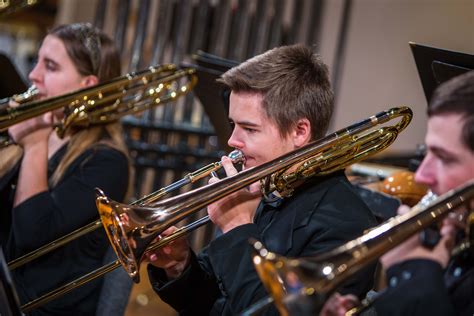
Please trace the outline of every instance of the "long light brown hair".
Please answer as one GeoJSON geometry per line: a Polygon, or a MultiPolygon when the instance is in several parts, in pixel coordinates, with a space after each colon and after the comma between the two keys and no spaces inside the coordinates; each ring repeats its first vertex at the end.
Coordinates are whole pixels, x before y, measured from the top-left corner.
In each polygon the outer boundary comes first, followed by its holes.
{"type": "MultiPolygon", "coordinates": [[[[112,40],[104,33],[90,24],[86,23],[75,23],[77,24],[62,25],[54,28],[47,34],[57,37],[64,43],[67,52],[76,67],[77,71],[84,76],[93,75],[98,77],[100,83],[111,79],[120,76],[121,72],[120,61],[120,56],[112,40]]],[[[115,149],[121,152],[129,159],[128,151],[124,141],[122,128],[119,122],[112,123],[90,127],[86,129],[77,129],[72,131],[67,150],[65,154],[50,179],[50,185],[54,187],[61,179],[68,168],[75,159],[91,147],[102,144],[115,149]]],[[[131,188],[132,172],[131,163],[129,163],[129,194],[131,188]]]]}
{"type": "MultiPolygon", "coordinates": [[[[68,55],[71,59],[79,73],[84,76],[93,75],[99,79],[99,84],[121,75],[120,56],[111,39],[103,32],[88,23],[77,23],[75,24],[61,25],[54,28],[48,32],[48,35],[54,36],[61,40],[65,46],[68,55]]],[[[121,125],[118,121],[112,123],[90,127],[86,129],[75,129],[70,132],[70,139],[68,143],[66,152],[53,174],[49,180],[51,188],[56,186],[62,178],[66,171],[73,161],[88,149],[98,145],[105,145],[115,149],[123,153],[130,162],[127,148],[123,138],[123,133],[121,125]]],[[[2,153],[2,166],[0,166],[0,176],[4,175],[14,164],[10,162],[18,161],[14,157],[20,157],[22,152],[19,146],[9,146],[10,148],[4,149],[5,156],[2,153]]],[[[129,162],[129,193],[132,186],[133,170],[129,162]]]]}

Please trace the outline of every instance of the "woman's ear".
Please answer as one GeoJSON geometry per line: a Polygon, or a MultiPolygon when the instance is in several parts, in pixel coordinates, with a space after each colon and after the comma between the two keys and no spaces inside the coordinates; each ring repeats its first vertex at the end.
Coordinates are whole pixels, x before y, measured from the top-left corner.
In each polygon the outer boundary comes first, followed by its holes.
{"type": "Polygon", "coordinates": [[[296,148],[301,147],[305,145],[310,142],[311,138],[311,125],[310,121],[306,118],[301,118],[303,119],[299,119],[295,126],[295,128],[293,134],[293,141],[296,148]]]}
{"type": "Polygon", "coordinates": [[[99,82],[99,80],[97,76],[93,75],[90,75],[83,78],[81,83],[84,88],[94,86],[98,84],[99,82]]]}

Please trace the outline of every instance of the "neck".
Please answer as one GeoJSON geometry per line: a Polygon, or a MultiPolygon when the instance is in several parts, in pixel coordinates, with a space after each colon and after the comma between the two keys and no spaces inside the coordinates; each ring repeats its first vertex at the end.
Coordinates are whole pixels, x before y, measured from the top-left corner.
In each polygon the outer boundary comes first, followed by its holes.
{"type": "Polygon", "coordinates": [[[59,138],[55,132],[52,132],[49,138],[48,147],[48,159],[52,157],[63,145],[69,141],[70,137],[71,136],[66,136],[63,138],[59,138]]]}

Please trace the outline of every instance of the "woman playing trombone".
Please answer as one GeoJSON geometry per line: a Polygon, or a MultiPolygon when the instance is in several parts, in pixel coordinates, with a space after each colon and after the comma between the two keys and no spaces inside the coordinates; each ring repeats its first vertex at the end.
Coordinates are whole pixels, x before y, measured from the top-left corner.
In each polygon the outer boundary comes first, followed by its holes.
{"type": "MultiPolygon", "coordinates": [[[[64,110],[60,109],[15,125],[9,129],[10,136],[22,150],[22,156],[18,163],[1,163],[7,170],[0,171],[2,176],[0,180],[2,243],[8,260],[14,259],[91,222],[97,217],[93,188],[100,187],[119,200],[124,200],[130,180],[130,164],[120,125],[116,122],[85,128],[71,128],[62,139],[53,131],[53,127],[64,115],[64,110]]],[[[39,98],[49,98],[98,84],[120,75],[120,57],[112,41],[103,33],[89,24],[79,23],[55,27],[45,37],[38,54],[38,62],[28,77],[38,89],[39,98]]],[[[15,283],[22,303],[29,301],[85,273],[102,265],[103,256],[108,246],[105,234],[101,230],[97,230],[12,271],[15,283]]],[[[95,313],[101,283],[97,280],[45,305],[31,313],[35,315],[89,315],[95,313]]]]}

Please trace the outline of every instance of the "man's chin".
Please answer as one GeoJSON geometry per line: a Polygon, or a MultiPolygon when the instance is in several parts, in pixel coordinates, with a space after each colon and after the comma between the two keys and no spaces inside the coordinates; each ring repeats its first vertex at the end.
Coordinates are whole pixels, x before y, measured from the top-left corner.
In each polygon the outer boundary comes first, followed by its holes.
{"type": "Polygon", "coordinates": [[[244,166],[246,168],[244,169],[248,169],[256,166],[259,164],[254,160],[256,159],[248,158],[247,158],[244,166]]]}

